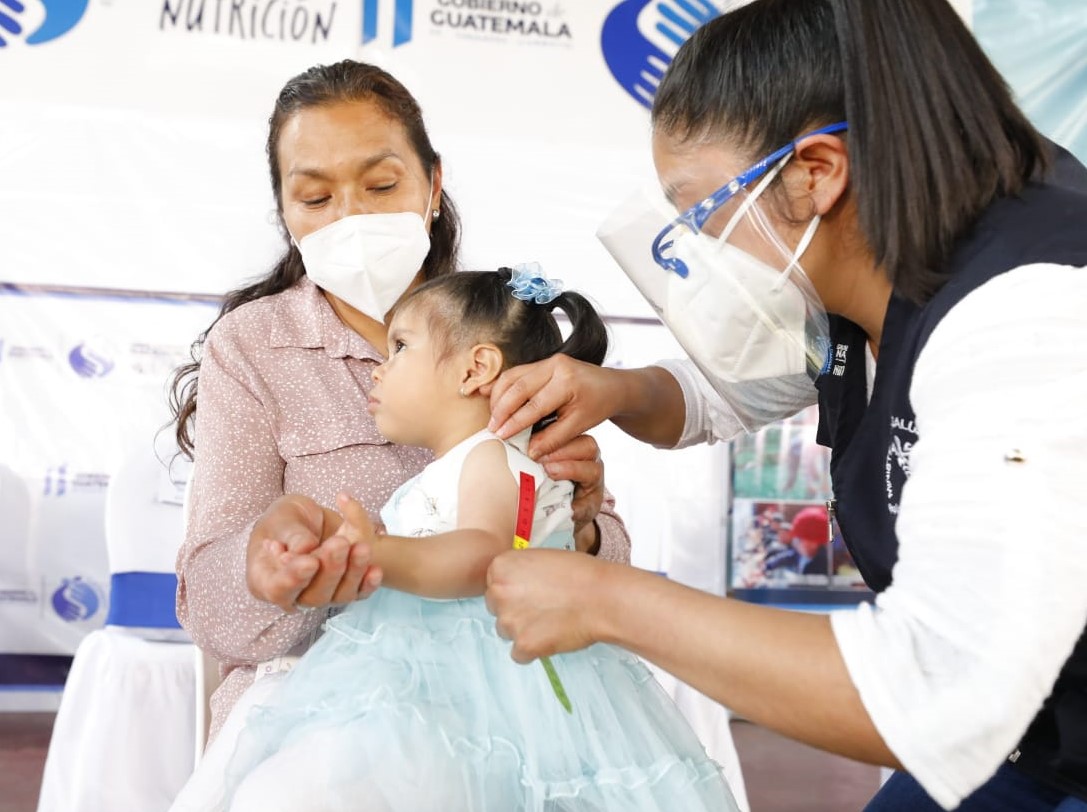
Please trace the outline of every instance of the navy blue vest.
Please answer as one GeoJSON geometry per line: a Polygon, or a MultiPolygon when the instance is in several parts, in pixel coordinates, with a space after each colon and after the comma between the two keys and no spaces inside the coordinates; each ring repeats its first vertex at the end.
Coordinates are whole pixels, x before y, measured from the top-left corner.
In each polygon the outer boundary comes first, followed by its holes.
{"type": "MultiPolygon", "coordinates": [[[[870,402],[866,400],[865,333],[858,325],[839,317],[830,317],[834,357],[829,371],[817,380],[820,410],[819,442],[832,448],[831,472],[838,519],[844,540],[869,587],[878,593],[890,586],[898,545],[895,527],[901,489],[909,475],[909,453],[918,436],[909,395],[915,363],[934,327],[968,293],[1008,270],[1036,262],[1087,267],[1087,195],[1075,188],[1086,186],[1087,170],[1063,154],[1049,183],[1029,185],[1018,198],[1003,198],[992,204],[957,247],[949,262],[949,282],[924,306],[917,306],[894,294],[890,300],[879,347],[877,373],[870,402]]],[[[1023,737],[1015,765],[1043,781],[1087,800],[1087,633],[1083,635],[1063,668],[1052,693],[1023,737]]]]}

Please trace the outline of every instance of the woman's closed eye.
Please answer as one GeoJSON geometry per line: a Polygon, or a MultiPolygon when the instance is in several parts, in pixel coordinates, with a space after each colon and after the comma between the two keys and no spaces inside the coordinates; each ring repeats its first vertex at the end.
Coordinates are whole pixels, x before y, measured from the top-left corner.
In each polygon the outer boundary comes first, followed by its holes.
{"type": "Polygon", "coordinates": [[[300,200],[304,205],[311,208],[315,208],[320,206],[329,201],[330,197],[326,195],[320,197],[310,198],[300,200]]]}

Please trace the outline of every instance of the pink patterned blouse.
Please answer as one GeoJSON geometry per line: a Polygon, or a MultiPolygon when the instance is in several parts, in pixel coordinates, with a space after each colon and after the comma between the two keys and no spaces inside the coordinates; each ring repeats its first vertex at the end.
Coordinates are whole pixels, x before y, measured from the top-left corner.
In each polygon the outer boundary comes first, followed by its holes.
{"type": "MultiPolygon", "coordinates": [[[[351,493],[375,515],[399,485],[419,472],[432,458],[429,451],[385,442],[366,408],[372,370],[385,359],[373,346],[339,320],[319,289],[306,277],[287,291],[243,305],[222,318],[209,333],[203,351],[195,432],[197,447],[186,537],[178,556],[177,616],[196,644],[219,663],[223,682],[212,698],[212,738],[241,694],[253,683],[257,665],[281,655],[302,653],[312,642],[330,611],[312,608],[291,614],[251,596],[246,584],[246,547],[254,521],[273,500],[285,493],[300,493],[330,507],[339,491],[351,493]]],[[[630,541],[609,497],[597,522],[601,532],[600,558],[629,562],[630,541]]]]}

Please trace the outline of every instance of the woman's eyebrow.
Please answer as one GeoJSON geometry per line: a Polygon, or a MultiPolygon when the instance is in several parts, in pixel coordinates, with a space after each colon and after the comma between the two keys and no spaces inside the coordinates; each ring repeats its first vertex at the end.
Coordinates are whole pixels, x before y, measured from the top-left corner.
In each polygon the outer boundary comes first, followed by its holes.
{"type": "MultiPolygon", "coordinates": [[[[382,162],[391,158],[402,162],[399,154],[392,150],[383,150],[359,162],[355,173],[360,174],[382,162]]],[[[300,176],[309,177],[320,180],[326,180],[331,179],[321,168],[303,167],[292,167],[288,173],[288,177],[300,176]]]]}
{"type": "Polygon", "coordinates": [[[676,199],[678,195],[688,184],[688,180],[681,180],[681,181],[666,184],[663,188],[663,192],[667,200],[674,205],[676,205],[676,199]]]}

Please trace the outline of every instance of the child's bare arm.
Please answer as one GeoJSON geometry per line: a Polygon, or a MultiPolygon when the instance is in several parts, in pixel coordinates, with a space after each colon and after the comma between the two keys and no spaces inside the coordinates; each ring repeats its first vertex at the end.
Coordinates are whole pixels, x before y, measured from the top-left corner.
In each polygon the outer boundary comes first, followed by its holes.
{"type": "Polygon", "coordinates": [[[344,521],[339,533],[355,543],[366,543],[373,546],[373,564],[382,571],[383,585],[427,597],[452,598],[481,595],[485,588],[486,571],[492,559],[512,545],[516,515],[517,486],[510,472],[504,446],[497,442],[485,442],[473,449],[465,462],[459,487],[458,530],[432,536],[413,538],[378,535],[364,509],[353,500],[339,501],[344,521]]]}

